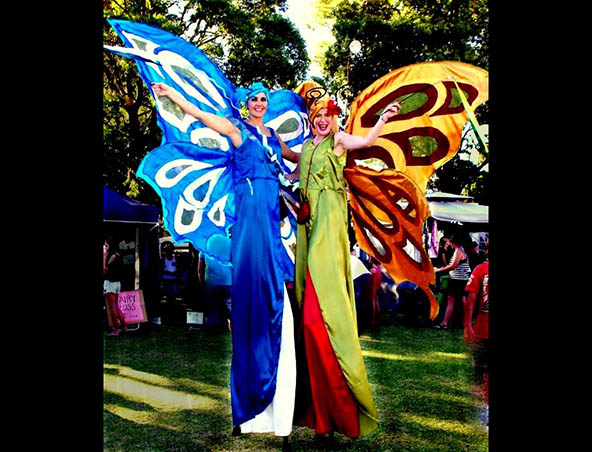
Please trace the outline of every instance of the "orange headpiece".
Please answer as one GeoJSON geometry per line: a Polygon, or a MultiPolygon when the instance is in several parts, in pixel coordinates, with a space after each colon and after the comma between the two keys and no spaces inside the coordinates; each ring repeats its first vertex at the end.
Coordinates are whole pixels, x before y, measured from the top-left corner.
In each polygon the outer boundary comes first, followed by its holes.
{"type": "Polygon", "coordinates": [[[307,81],[300,84],[295,90],[304,100],[308,106],[310,123],[314,133],[316,133],[313,122],[315,117],[321,109],[326,108],[328,109],[328,114],[333,116],[332,122],[330,127],[332,132],[335,133],[339,130],[338,127],[337,117],[341,112],[341,108],[334,103],[333,99],[330,98],[326,90],[319,84],[313,81],[307,81]]]}

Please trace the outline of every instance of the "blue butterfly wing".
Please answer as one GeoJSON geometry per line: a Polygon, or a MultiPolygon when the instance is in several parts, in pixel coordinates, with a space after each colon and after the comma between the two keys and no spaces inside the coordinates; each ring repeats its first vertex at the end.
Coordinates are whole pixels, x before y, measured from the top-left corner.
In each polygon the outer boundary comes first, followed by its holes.
{"type": "MultiPolygon", "coordinates": [[[[179,91],[200,109],[224,116],[231,116],[239,119],[240,115],[236,99],[236,89],[215,64],[197,47],[177,36],[153,26],[134,22],[109,18],[109,22],[131,53],[123,55],[123,49],[106,46],[111,51],[118,50],[120,55],[135,59],[140,75],[148,87],[154,82],[163,82],[179,91]]],[[[167,141],[180,141],[169,135],[169,125],[166,120],[160,125],[167,141]]],[[[178,121],[172,120],[171,125],[177,128],[186,129],[178,121]]],[[[159,112],[162,104],[156,99],[159,112]]],[[[206,127],[199,123],[196,127],[206,127]]]]}
{"type": "Polygon", "coordinates": [[[149,183],[162,199],[164,226],[177,243],[189,242],[197,249],[224,263],[229,263],[229,256],[221,256],[209,246],[213,236],[227,236],[228,229],[235,222],[232,168],[231,164],[234,148],[229,139],[206,127],[194,117],[186,114],[166,97],[155,96],[150,85],[155,82],[162,82],[174,88],[188,100],[202,110],[235,120],[241,117],[235,101],[236,89],[215,64],[210,61],[201,50],[175,35],[149,25],[110,18],[109,22],[125,44],[126,48],[105,46],[108,50],[136,61],[139,74],[150,90],[154,98],[157,111],[157,123],[163,131],[162,144],[145,157],[137,171],[137,175],[149,183]]]}
{"type": "MultiPolygon", "coordinates": [[[[271,93],[269,106],[264,119],[265,125],[274,129],[285,144],[295,152],[300,153],[305,140],[312,135],[308,114],[307,106],[301,96],[291,90],[280,89],[271,93]]],[[[287,257],[293,265],[295,261],[296,231],[297,227],[296,210],[299,204],[297,191],[298,181],[292,182],[280,177],[280,191],[281,201],[284,205],[281,230],[282,240],[287,257]]],[[[294,171],[296,164],[281,158],[282,169],[286,174],[294,171]]]]}
{"type": "Polygon", "coordinates": [[[231,170],[228,153],[215,148],[204,148],[184,143],[170,143],[160,146],[152,151],[145,157],[137,171],[138,176],[147,181],[155,190],[162,199],[164,225],[176,243],[188,242],[193,244],[196,248],[223,263],[229,264],[229,256],[216,255],[216,251],[210,249],[208,242],[212,236],[227,236],[227,229],[235,222],[234,209],[234,200],[231,170]],[[194,155],[199,155],[201,159],[196,159],[194,155]]]}
{"type": "MultiPolygon", "coordinates": [[[[280,89],[271,93],[269,105],[268,109],[263,119],[266,126],[273,128],[278,134],[284,143],[295,152],[300,153],[304,141],[312,135],[307,107],[301,96],[294,92],[286,89],[280,89]]],[[[282,164],[285,171],[290,172],[295,168],[295,164],[284,161],[282,164]]]]}

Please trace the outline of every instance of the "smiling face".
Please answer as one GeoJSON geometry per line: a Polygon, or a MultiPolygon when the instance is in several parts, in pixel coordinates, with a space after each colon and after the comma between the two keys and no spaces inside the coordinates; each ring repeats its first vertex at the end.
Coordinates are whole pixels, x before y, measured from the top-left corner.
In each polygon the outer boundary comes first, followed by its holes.
{"type": "Polygon", "coordinates": [[[268,107],[268,100],[265,93],[259,93],[250,97],[247,102],[247,107],[249,112],[249,116],[253,118],[260,118],[262,119],[266,112],[268,107]]]}
{"type": "Polygon", "coordinates": [[[331,127],[333,116],[328,114],[328,108],[322,108],[314,118],[313,125],[316,131],[316,134],[323,137],[329,135],[331,132],[331,127]]]}

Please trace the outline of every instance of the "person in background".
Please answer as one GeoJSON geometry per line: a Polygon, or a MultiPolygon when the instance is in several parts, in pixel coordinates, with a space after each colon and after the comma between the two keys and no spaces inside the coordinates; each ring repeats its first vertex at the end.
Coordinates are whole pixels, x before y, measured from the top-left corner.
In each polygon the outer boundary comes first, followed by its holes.
{"type": "Polygon", "coordinates": [[[416,284],[410,281],[405,280],[396,285],[396,290],[398,301],[396,308],[398,319],[401,325],[412,328],[424,328],[429,322],[430,303],[427,294],[416,284]]]}
{"type": "MultiPolygon", "coordinates": [[[[447,265],[452,257],[454,250],[450,243],[449,236],[445,235],[440,238],[439,243],[437,257],[431,260],[433,267],[436,268],[447,265]]],[[[449,271],[442,271],[436,275],[435,282],[435,292],[437,295],[438,302],[440,306],[444,306],[443,300],[447,300],[446,290],[448,285],[447,282],[449,279],[449,271]]],[[[437,316],[434,320],[435,324],[440,324],[444,315],[444,309],[440,309],[437,316]]]]}
{"type": "Polygon", "coordinates": [[[450,241],[453,248],[454,252],[449,264],[443,267],[434,268],[435,273],[439,273],[449,271],[450,279],[447,290],[447,304],[445,313],[442,322],[434,327],[438,329],[446,329],[450,326],[448,324],[453,313],[455,302],[458,302],[462,308],[462,300],[464,296],[464,290],[471,273],[468,261],[468,256],[465,251],[464,247],[468,241],[465,233],[455,233],[450,237],[450,241]]]}
{"type": "MultiPolygon", "coordinates": [[[[439,242],[438,256],[433,262],[434,267],[445,266],[449,263],[454,251],[453,247],[451,245],[449,237],[443,235],[439,242]]],[[[442,272],[440,276],[444,276],[449,272],[442,272]]]]}
{"type": "Polygon", "coordinates": [[[167,303],[169,307],[174,303],[178,292],[177,277],[177,261],[174,252],[174,245],[170,242],[167,241],[162,244],[162,266],[163,270],[162,277],[163,288],[166,298],[167,303]]]}
{"type": "Polygon", "coordinates": [[[350,251],[350,265],[355,294],[356,305],[359,310],[359,299],[361,295],[364,291],[366,286],[370,284],[371,278],[371,273],[361,260],[357,257],[355,248],[350,251]]]}
{"type": "Polygon", "coordinates": [[[356,305],[357,321],[358,331],[364,328],[369,322],[371,304],[370,304],[367,296],[370,292],[372,283],[372,274],[365,264],[358,258],[356,254],[359,251],[353,247],[350,253],[350,262],[352,278],[354,289],[354,297],[356,305]]]}
{"type": "MultiPolygon", "coordinates": [[[[473,364],[475,372],[476,381],[483,395],[485,405],[482,418],[484,422],[488,425],[489,412],[488,383],[488,360],[489,338],[488,332],[489,318],[489,277],[488,258],[484,262],[475,267],[467,284],[466,289],[467,295],[465,299],[464,316],[464,337],[466,341],[473,349],[473,364]],[[476,304],[478,307],[478,313],[473,325],[473,314],[476,304]]],[[[488,250],[488,241],[485,249],[488,250]]]]}
{"type": "Polygon", "coordinates": [[[103,254],[104,293],[109,314],[113,327],[113,331],[107,334],[107,336],[118,336],[120,333],[120,327],[123,332],[128,331],[125,319],[118,305],[118,295],[121,290],[121,276],[123,264],[123,259],[119,252],[119,248],[115,240],[108,238],[104,241],[103,254]]]}
{"type": "Polygon", "coordinates": [[[378,294],[382,280],[382,275],[380,263],[378,260],[372,257],[371,260],[371,265],[370,272],[372,276],[371,279],[371,284],[370,295],[372,302],[372,307],[371,326],[375,326],[378,322],[378,318],[380,314],[380,306],[378,296],[378,294]]]}
{"type": "Polygon", "coordinates": [[[379,304],[381,308],[381,311],[386,312],[390,318],[390,324],[397,324],[396,314],[399,301],[396,283],[392,277],[382,265],[381,267],[381,284],[378,292],[379,304]]]}
{"type": "Polygon", "coordinates": [[[469,244],[468,253],[469,263],[469,267],[473,270],[480,264],[485,261],[485,254],[480,251],[478,243],[472,240],[469,244]]]}
{"type": "Polygon", "coordinates": [[[190,243],[188,243],[189,252],[186,288],[186,297],[185,297],[188,309],[195,311],[199,311],[203,303],[203,287],[199,275],[199,268],[201,257],[199,251],[190,243]]]}
{"type": "MultiPolygon", "coordinates": [[[[232,268],[222,264],[217,260],[205,255],[200,256],[198,267],[198,274],[199,280],[204,290],[204,303],[207,329],[213,331],[224,331],[230,327],[230,301],[232,281],[232,268]]],[[[215,237],[210,242],[212,251],[218,254],[229,258],[230,254],[230,238],[224,237],[215,237]]]]}

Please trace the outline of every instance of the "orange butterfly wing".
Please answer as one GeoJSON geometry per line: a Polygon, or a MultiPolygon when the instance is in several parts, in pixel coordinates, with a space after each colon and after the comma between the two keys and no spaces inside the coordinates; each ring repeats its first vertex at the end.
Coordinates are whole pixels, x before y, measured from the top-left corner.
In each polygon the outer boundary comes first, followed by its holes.
{"type": "Polygon", "coordinates": [[[435,281],[431,262],[422,244],[422,226],[429,213],[428,203],[418,186],[404,173],[394,170],[387,170],[380,172],[365,168],[344,168],[344,174],[348,184],[350,205],[357,240],[361,248],[379,260],[388,272],[399,282],[406,280],[413,282],[423,289],[430,300],[430,318],[434,319],[438,312],[438,304],[428,286],[435,281]]]}
{"type": "Polygon", "coordinates": [[[422,288],[430,300],[430,317],[434,319],[438,312],[438,304],[429,286],[435,282],[433,267],[422,243],[422,227],[430,212],[424,192],[428,181],[436,169],[452,158],[459,149],[462,129],[468,118],[461,103],[456,101],[454,79],[466,94],[469,103],[473,109],[488,99],[488,72],[464,63],[447,61],[415,64],[395,70],[379,79],[359,94],[352,104],[346,132],[364,137],[375,124],[381,111],[390,103],[415,93],[422,96],[412,110],[402,108],[400,114],[388,120],[374,145],[367,149],[348,152],[347,163],[344,173],[348,185],[356,238],[364,250],[379,260],[397,282],[408,280],[422,288]],[[355,159],[376,158],[382,160],[389,169],[377,171],[357,166],[355,159]],[[413,140],[417,137],[431,141],[431,152],[417,153],[413,140]]]}

